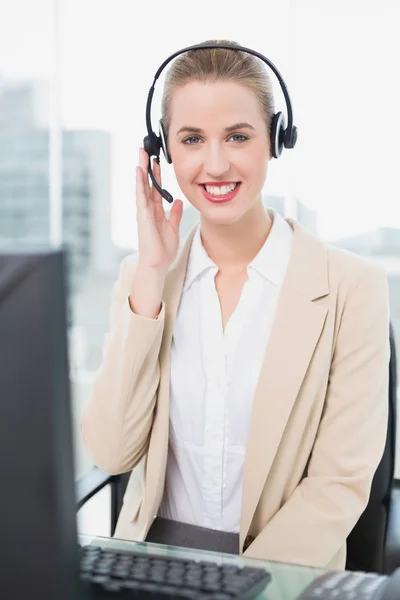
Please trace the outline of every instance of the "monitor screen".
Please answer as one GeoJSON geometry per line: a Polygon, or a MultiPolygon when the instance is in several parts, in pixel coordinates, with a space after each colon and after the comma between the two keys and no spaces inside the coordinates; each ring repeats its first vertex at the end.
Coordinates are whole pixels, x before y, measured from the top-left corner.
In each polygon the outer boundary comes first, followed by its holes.
{"type": "Polygon", "coordinates": [[[66,321],[66,300],[63,251],[0,253],[0,476],[1,482],[0,505],[0,537],[3,547],[0,558],[0,596],[11,600],[25,598],[40,598],[45,600],[78,598],[78,575],[74,480],[66,321]]]}

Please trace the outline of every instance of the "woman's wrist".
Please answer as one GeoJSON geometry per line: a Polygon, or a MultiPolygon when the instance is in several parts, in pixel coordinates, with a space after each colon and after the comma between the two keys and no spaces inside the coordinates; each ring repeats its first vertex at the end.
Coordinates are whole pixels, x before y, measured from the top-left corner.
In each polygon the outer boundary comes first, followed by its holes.
{"type": "Polygon", "coordinates": [[[135,314],[149,318],[156,319],[160,312],[162,304],[162,298],[166,276],[166,272],[155,269],[144,267],[139,264],[136,271],[133,283],[131,295],[129,297],[129,302],[131,309],[135,314]]]}

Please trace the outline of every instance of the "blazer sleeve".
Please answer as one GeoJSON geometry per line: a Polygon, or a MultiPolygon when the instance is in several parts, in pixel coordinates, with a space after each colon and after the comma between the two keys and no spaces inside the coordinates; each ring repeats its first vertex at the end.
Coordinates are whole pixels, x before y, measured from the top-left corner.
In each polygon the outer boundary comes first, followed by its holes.
{"type": "Polygon", "coordinates": [[[165,306],[163,301],[160,313],[155,320],[137,315],[130,309],[129,298],[131,285],[136,266],[132,261],[132,257],[127,257],[122,261],[118,279],[113,288],[111,305],[110,328],[104,342],[102,362],[96,374],[90,395],[81,416],[81,428],[83,441],[95,464],[108,474],[118,474],[132,470],[147,451],[148,444],[160,375],[159,356],[164,326],[165,306]]]}
{"type": "Polygon", "coordinates": [[[324,410],[305,477],[287,501],[268,523],[243,554],[253,557],[315,566],[326,567],[339,551],[367,505],[373,477],[383,454],[387,433],[388,411],[388,378],[390,353],[389,336],[389,307],[387,279],[383,269],[371,263],[356,282],[346,300],[331,363],[330,374],[324,410]]]}

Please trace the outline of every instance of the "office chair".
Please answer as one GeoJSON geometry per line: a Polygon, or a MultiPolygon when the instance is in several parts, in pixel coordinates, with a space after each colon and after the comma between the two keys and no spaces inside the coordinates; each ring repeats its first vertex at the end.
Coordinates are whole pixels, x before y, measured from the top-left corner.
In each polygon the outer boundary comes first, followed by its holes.
{"type": "Polygon", "coordinates": [[[347,558],[346,569],[378,572],[383,573],[392,573],[400,564],[400,480],[394,478],[396,447],[397,401],[397,369],[395,340],[392,324],[390,324],[390,348],[391,354],[389,366],[389,412],[387,438],[383,455],[373,479],[368,505],[347,539],[347,558]]]}
{"type": "MultiPolygon", "coordinates": [[[[373,479],[368,505],[347,539],[347,556],[346,569],[391,574],[400,564],[400,480],[394,478],[396,446],[397,382],[396,349],[393,328],[390,324],[390,343],[391,355],[389,367],[389,413],[387,439],[383,455],[373,479]]],[[[118,516],[122,506],[123,498],[130,474],[107,475],[95,466],[88,473],[77,481],[77,509],[81,508],[90,498],[107,485],[111,486],[111,510],[110,535],[114,534],[118,516]]]]}

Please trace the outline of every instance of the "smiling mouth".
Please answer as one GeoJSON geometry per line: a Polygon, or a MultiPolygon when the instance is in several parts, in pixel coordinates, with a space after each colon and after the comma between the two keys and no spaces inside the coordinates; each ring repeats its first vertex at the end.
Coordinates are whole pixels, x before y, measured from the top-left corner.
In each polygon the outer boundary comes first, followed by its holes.
{"type": "Polygon", "coordinates": [[[232,182],[228,184],[224,183],[225,184],[198,184],[209,194],[214,195],[218,198],[218,195],[226,195],[230,193],[236,189],[241,182],[232,182]],[[219,194],[215,194],[210,191],[210,188],[213,188],[219,190],[219,194]],[[229,188],[228,190],[226,189],[222,192],[222,188],[229,188]],[[206,189],[209,188],[208,190],[206,189]]]}
{"type": "MultiPolygon", "coordinates": [[[[227,202],[231,200],[236,196],[239,191],[242,182],[236,182],[233,187],[225,184],[219,187],[225,191],[219,191],[219,193],[212,193],[207,190],[205,184],[199,184],[200,187],[205,198],[209,201],[215,203],[222,203],[227,202]]],[[[214,192],[217,187],[218,190],[218,186],[214,186],[210,185],[208,189],[212,188],[214,192]]]]}

